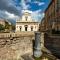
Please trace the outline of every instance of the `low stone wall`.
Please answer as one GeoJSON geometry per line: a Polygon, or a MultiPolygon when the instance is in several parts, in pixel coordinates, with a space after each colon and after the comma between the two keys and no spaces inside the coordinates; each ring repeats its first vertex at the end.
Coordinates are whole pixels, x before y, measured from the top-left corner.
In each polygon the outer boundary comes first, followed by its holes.
{"type": "Polygon", "coordinates": [[[56,35],[51,35],[45,34],[45,38],[44,43],[46,44],[44,44],[46,48],[50,50],[52,53],[54,55],[60,58],[60,36],[56,35]]]}
{"type": "Polygon", "coordinates": [[[33,54],[33,40],[34,40],[34,33],[29,32],[29,33],[24,33],[22,32],[22,33],[0,33],[0,60],[19,60],[20,59],[20,60],[24,60],[20,57],[23,56],[24,54],[29,54],[29,55],[32,55],[33,54]],[[23,34],[22,34],[23,33],[23,34]]]}
{"type": "Polygon", "coordinates": [[[0,38],[5,38],[12,37],[16,37],[27,36],[31,36],[29,35],[33,36],[34,34],[34,32],[19,32],[15,33],[11,32],[12,33],[0,33],[0,38]]]}

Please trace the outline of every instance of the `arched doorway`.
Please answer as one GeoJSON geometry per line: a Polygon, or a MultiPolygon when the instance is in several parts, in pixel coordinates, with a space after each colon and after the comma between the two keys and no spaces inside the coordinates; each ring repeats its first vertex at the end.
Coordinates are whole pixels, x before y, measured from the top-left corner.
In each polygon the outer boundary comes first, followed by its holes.
{"type": "Polygon", "coordinates": [[[28,25],[25,25],[25,31],[27,31],[28,25]]]}
{"type": "Polygon", "coordinates": [[[33,26],[31,26],[31,31],[33,31],[33,26]]]}

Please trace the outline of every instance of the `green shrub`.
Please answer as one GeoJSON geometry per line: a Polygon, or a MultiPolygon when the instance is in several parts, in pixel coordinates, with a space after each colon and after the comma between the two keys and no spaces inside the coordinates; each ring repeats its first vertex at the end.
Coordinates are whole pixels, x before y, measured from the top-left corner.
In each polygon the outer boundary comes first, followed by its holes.
{"type": "Polygon", "coordinates": [[[0,25],[0,31],[6,30],[5,29],[5,28],[1,23],[0,25]]]}

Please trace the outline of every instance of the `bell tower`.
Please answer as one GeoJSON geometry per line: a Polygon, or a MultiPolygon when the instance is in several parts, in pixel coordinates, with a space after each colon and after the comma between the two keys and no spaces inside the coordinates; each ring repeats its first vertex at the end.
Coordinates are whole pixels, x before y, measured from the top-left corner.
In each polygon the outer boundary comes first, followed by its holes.
{"type": "Polygon", "coordinates": [[[28,22],[32,22],[31,12],[32,14],[32,12],[28,10],[24,10],[23,12],[21,21],[28,22]]]}
{"type": "Polygon", "coordinates": [[[22,16],[21,21],[24,22],[31,22],[32,20],[31,15],[32,11],[29,11],[26,5],[25,0],[21,0],[22,12],[22,16]]]}

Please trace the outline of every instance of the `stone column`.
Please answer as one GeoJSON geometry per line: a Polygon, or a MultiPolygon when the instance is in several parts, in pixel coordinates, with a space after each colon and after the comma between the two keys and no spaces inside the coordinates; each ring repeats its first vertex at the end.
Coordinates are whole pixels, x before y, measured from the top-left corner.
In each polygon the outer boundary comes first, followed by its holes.
{"type": "Polygon", "coordinates": [[[45,48],[44,47],[44,34],[45,33],[41,32],[41,49],[45,48]]]}
{"type": "Polygon", "coordinates": [[[41,48],[41,43],[40,45],[41,39],[40,40],[41,36],[41,33],[39,32],[35,32],[35,41],[34,52],[34,57],[40,57],[42,55],[41,48]]]}

